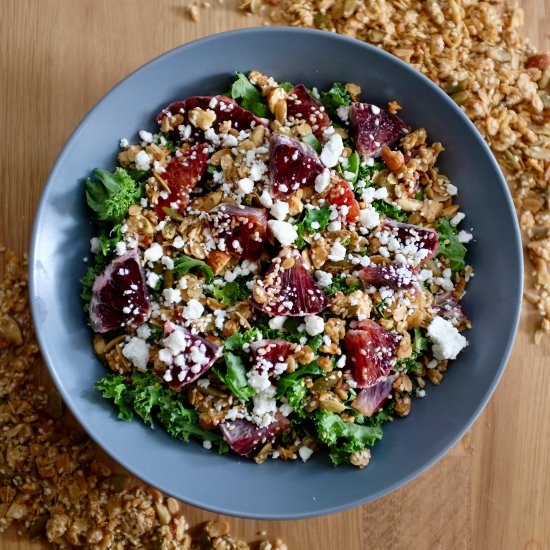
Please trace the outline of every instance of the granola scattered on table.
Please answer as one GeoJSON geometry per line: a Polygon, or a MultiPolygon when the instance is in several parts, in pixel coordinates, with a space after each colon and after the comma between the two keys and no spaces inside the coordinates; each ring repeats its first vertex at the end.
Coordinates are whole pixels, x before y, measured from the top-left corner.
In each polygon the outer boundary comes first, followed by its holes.
{"type": "Polygon", "coordinates": [[[523,12],[515,1],[479,2],[472,0],[392,0],[365,2],[354,0],[244,0],[240,6],[242,10],[263,15],[275,23],[317,28],[336,32],[374,44],[394,54],[425,74],[440,86],[457,102],[488,142],[505,173],[514,199],[528,255],[535,269],[532,276],[529,268],[525,298],[537,307],[541,321],[535,332],[535,342],[539,344],[544,334],[550,334],[550,218],[548,186],[550,178],[550,53],[536,53],[529,41],[518,32],[523,22],[523,12]]]}
{"type": "MultiPolygon", "coordinates": [[[[12,253],[6,252],[3,277],[0,283],[0,442],[0,534],[15,524],[18,533],[33,540],[44,539],[56,547],[65,548],[81,547],[102,549],[155,548],[166,550],[191,550],[201,548],[233,550],[249,550],[248,544],[229,535],[229,524],[223,520],[209,520],[193,540],[179,502],[154,489],[148,488],[127,473],[114,471],[98,458],[98,451],[89,439],[79,431],[68,428],[62,419],[63,409],[59,395],[38,385],[35,378],[43,367],[32,325],[27,292],[27,268],[12,253]]],[[[259,550],[286,550],[286,545],[279,539],[261,541],[259,550]]]]}
{"type": "Polygon", "coordinates": [[[193,436],[224,454],[230,450],[261,463],[268,458],[307,461],[315,451],[326,447],[334,464],[368,465],[371,446],[382,437],[382,423],[409,414],[414,396],[423,397],[426,379],[438,385],[448,364],[469,343],[461,333],[471,325],[459,304],[472,270],[465,262],[466,246],[473,234],[459,227],[465,216],[454,201],[459,190],[435,166],[443,145],[429,142],[425,129],[411,129],[399,115],[399,104],[376,105],[362,101],[359,85],[339,82],[321,92],[252,71],[248,76],[237,72],[227,96],[193,96],[169,105],[157,115],[158,132],[140,131],[137,145],[123,138],[115,172],[97,169],[86,185],[87,200],[99,231],[91,243],[95,260],[82,282],[97,354],[112,371],[95,386],[118,406],[120,419],[139,417],[150,427],[160,424],[174,437],[186,441],[193,436]]]}

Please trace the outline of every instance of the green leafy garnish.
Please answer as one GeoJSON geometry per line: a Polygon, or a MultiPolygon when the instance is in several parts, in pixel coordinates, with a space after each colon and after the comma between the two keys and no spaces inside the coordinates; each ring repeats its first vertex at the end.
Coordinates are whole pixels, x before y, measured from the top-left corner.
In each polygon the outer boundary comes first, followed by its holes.
{"type": "Polygon", "coordinates": [[[218,172],[219,171],[218,167],[215,166],[211,164],[209,164],[206,169],[207,173],[211,175],[212,175],[218,172]]]}
{"type": "Polygon", "coordinates": [[[379,215],[392,218],[402,222],[406,222],[408,218],[407,213],[399,208],[398,206],[390,204],[386,202],[382,199],[377,199],[372,202],[373,208],[377,211],[379,215]]]}
{"type": "Polygon", "coordinates": [[[307,388],[304,379],[305,375],[318,375],[324,372],[316,363],[310,363],[299,368],[292,373],[282,375],[277,384],[277,397],[285,397],[287,401],[298,417],[303,417],[305,414],[303,407],[304,400],[307,394],[307,388]]]}
{"type": "Polygon", "coordinates": [[[308,134],[308,135],[302,137],[302,141],[308,144],[318,153],[320,153],[322,149],[322,145],[320,141],[312,134],[308,134]]]}
{"type": "Polygon", "coordinates": [[[113,173],[97,168],[93,173],[95,180],[89,178],[86,182],[86,193],[87,203],[90,208],[95,211],[99,220],[111,222],[115,224],[121,222],[126,215],[129,207],[139,201],[142,195],[142,188],[123,168],[118,167],[113,173]]]}
{"type": "Polygon", "coordinates": [[[287,81],[279,83],[279,86],[287,93],[291,91],[291,90],[294,86],[293,84],[287,81]]]}
{"type": "Polygon", "coordinates": [[[342,83],[334,83],[328,92],[323,92],[321,95],[321,102],[329,114],[330,115],[334,115],[339,107],[344,106],[348,106],[351,102],[351,98],[345,87],[342,83]]]}
{"type": "Polygon", "coordinates": [[[258,117],[265,118],[269,116],[269,110],[259,91],[242,72],[236,72],[236,79],[231,86],[230,97],[237,100],[240,99],[240,105],[245,109],[249,110],[258,117]]]}
{"type": "Polygon", "coordinates": [[[360,166],[360,158],[358,153],[355,150],[348,159],[348,166],[343,172],[346,179],[353,185],[357,180],[359,174],[360,166]]]}
{"type": "Polygon", "coordinates": [[[359,282],[349,285],[346,282],[346,276],[342,275],[334,275],[331,284],[327,287],[323,288],[323,292],[330,298],[334,297],[337,292],[340,291],[345,295],[347,295],[357,290],[362,289],[362,284],[359,282]]]}
{"type": "Polygon", "coordinates": [[[214,276],[211,268],[204,262],[188,256],[186,255],[181,255],[174,259],[174,266],[171,272],[175,275],[182,275],[188,273],[192,269],[196,268],[201,269],[206,279],[206,283],[210,283],[214,276]]]}
{"type": "Polygon", "coordinates": [[[298,237],[296,241],[297,248],[303,248],[306,243],[304,239],[305,233],[313,234],[318,232],[322,232],[328,225],[331,213],[330,205],[324,205],[323,207],[317,208],[305,209],[305,213],[301,221],[297,225],[297,229],[298,237]]]}
{"type": "Polygon", "coordinates": [[[129,421],[133,419],[133,410],[131,398],[127,384],[123,375],[118,375],[110,374],[95,383],[95,388],[101,392],[103,397],[107,399],[112,399],[118,408],[118,418],[129,421]]]}
{"type": "Polygon", "coordinates": [[[346,453],[363,450],[367,446],[372,446],[378,440],[382,438],[382,429],[378,426],[368,426],[344,421],[338,414],[323,410],[316,410],[315,421],[318,439],[330,447],[330,455],[332,462],[339,465],[346,453]]]}
{"type": "Polygon", "coordinates": [[[225,305],[231,306],[240,301],[244,301],[249,297],[250,293],[247,283],[251,280],[250,276],[246,277],[237,277],[234,281],[227,283],[223,286],[218,284],[214,281],[213,285],[211,290],[204,290],[225,305]]]}
{"type": "Polygon", "coordinates": [[[237,397],[241,401],[245,402],[255,394],[255,390],[248,385],[245,367],[241,358],[234,354],[228,351],[225,351],[224,356],[226,366],[226,370],[225,374],[217,370],[213,370],[220,379],[237,397]]]}
{"type": "Polygon", "coordinates": [[[450,260],[450,267],[453,272],[463,270],[465,266],[465,262],[464,260],[467,249],[458,239],[458,230],[451,225],[447,217],[444,217],[437,221],[435,228],[438,234],[439,242],[439,247],[436,256],[440,255],[446,257],[450,260]]]}
{"type": "Polygon", "coordinates": [[[259,328],[255,327],[250,329],[243,333],[236,332],[229,337],[224,341],[224,350],[235,351],[241,351],[244,344],[249,343],[255,340],[261,339],[263,334],[259,328]]]}
{"type": "Polygon", "coordinates": [[[94,387],[102,393],[104,398],[113,400],[118,409],[118,417],[124,420],[131,421],[135,413],[149,426],[154,429],[156,419],[172,437],[187,441],[191,435],[203,440],[218,442],[220,454],[227,452],[227,445],[220,435],[202,428],[198,423],[198,415],[196,410],[186,406],[184,393],[175,392],[165,387],[161,379],[152,373],[135,371],[130,377],[126,378],[122,375],[109,374],[97,382],[94,387]]]}

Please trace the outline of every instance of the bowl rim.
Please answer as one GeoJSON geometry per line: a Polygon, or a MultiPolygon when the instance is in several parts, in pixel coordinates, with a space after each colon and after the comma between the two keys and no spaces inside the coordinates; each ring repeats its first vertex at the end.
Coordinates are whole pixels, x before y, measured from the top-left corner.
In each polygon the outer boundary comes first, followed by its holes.
{"type": "Polygon", "coordinates": [[[107,91],[86,114],[66,140],[51,169],[41,194],[34,218],[29,251],[28,273],[29,285],[29,298],[34,327],[40,326],[38,318],[38,276],[34,266],[38,254],[39,226],[47,211],[48,198],[54,187],[58,171],[68,155],[72,145],[86,128],[89,119],[111,94],[136,74],[147,71],[148,67],[163,59],[179,55],[190,47],[217,41],[233,35],[250,36],[257,34],[324,35],[328,41],[333,40],[349,43],[383,57],[420,80],[443,98],[449,108],[455,111],[476,138],[479,145],[487,157],[504,192],[504,198],[508,207],[513,214],[512,218],[514,238],[513,244],[518,253],[514,258],[518,275],[516,295],[512,296],[514,303],[514,314],[510,321],[509,336],[503,347],[502,358],[493,378],[482,399],[468,419],[443,448],[420,466],[382,489],[366,497],[354,499],[343,504],[327,505],[322,509],[290,515],[284,512],[264,514],[245,513],[206,503],[194,498],[187,498],[171,493],[170,488],[142,474],[131,465],[125,464],[108,448],[103,445],[100,432],[88,424],[85,412],[76,407],[65,390],[55,367],[54,353],[46,346],[44,333],[37,329],[36,334],[42,356],[52,379],[63,400],[90,438],[118,464],[152,487],[158,487],[167,494],[172,495],[186,503],[212,512],[252,519],[275,520],[290,520],[312,518],[344,511],[376,500],[402,487],[429,469],[445,455],[464,435],[471,427],[487,404],[494,392],[506,368],[517,334],[521,315],[522,293],[524,281],[522,240],[514,205],[508,186],[496,159],[481,134],[459,106],[433,82],[422,73],[389,52],[365,42],[338,34],[320,30],[285,26],[243,28],[212,34],[187,42],[160,54],[131,72],[107,91]]]}

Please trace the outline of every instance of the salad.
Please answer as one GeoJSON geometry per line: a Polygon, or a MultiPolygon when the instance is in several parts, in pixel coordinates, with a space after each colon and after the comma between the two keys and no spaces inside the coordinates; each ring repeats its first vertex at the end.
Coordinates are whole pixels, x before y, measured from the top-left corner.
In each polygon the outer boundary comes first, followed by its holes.
{"type": "Polygon", "coordinates": [[[348,463],[361,468],[369,463],[371,446],[382,437],[384,423],[410,414],[413,397],[424,397],[427,383],[439,384],[448,365],[469,343],[461,333],[472,325],[459,304],[473,270],[464,261],[471,234],[457,227],[464,218],[455,201],[457,189],[435,166],[443,146],[428,142],[426,130],[410,128],[398,114],[401,108],[395,100],[384,106],[363,102],[359,85],[340,82],[321,92],[252,71],[248,75],[238,72],[225,95],[195,96],[170,104],[156,116],[156,131],[141,130],[136,144],[121,138],[115,172],[96,169],[86,183],[86,198],[98,232],[91,242],[93,260],[82,280],[83,298],[94,335],[94,350],[111,372],[96,383],[96,388],[116,406],[120,419],[139,418],[152,428],[163,427],[173,438],[199,438],[205,448],[249,457],[260,463],[272,459],[307,461],[314,452],[325,448],[334,464],[348,463]]]}

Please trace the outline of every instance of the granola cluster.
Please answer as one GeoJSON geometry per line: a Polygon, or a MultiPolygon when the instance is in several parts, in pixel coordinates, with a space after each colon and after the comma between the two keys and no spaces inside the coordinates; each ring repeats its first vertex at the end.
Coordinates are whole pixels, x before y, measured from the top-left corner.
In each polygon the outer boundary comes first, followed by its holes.
{"type": "Polygon", "coordinates": [[[394,54],[425,74],[445,90],[465,112],[488,142],[505,173],[514,198],[528,253],[535,269],[532,284],[524,296],[538,308],[542,321],[535,334],[537,344],[550,330],[550,274],[548,266],[550,255],[548,184],[550,177],[550,130],[548,124],[550,101],[550,54],[537,54],[526,38],[521,36],[519,29],[523,22],[523,11],[512,1],[482,2],[471,0],[420,1],[416,0],[373,0],[362,2],[355,0],[282,0],[244,0],[240,6],[242,10],[263,15],[274,23],[317,28],[340,33],[374,44],[394,54]]]}
{"type": "MultiPolygon", "coordinates": [[[[192,539],[179,502],[145,486],[126,473],[115,471],[98,459],[96,449],[87,436],[66,426],[62,421],[63,411],[60,395],[38,385],[34,378],[38,375],[41,364],[38,347],[32,327],[27,292],[26,266],[8,251],[5,256],[5,271],[0,287],[0,532],[4,532],[13,524],[19,533],[33,540],[43,539],[60,548],[78,547],[92,549],[153,548],[167,550],[211,549],[216,550],[247,550],[250,545],[231,536],[227,522],[214,519],[206,523],[198,536],[192,539]]],[[[278,539],[272,541],[265,540],[260,543],[261,550],[286,550],[286,545],[278,539]]]]}

